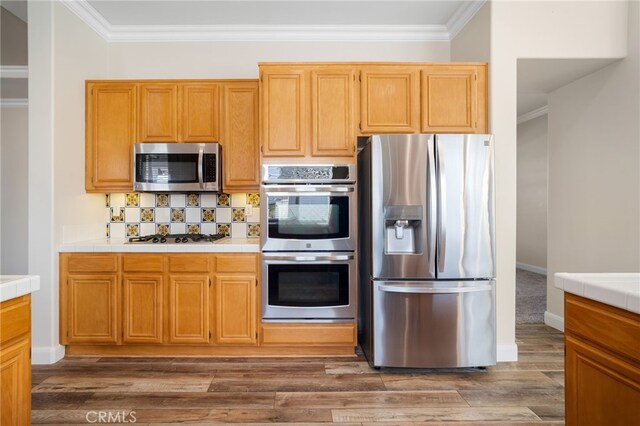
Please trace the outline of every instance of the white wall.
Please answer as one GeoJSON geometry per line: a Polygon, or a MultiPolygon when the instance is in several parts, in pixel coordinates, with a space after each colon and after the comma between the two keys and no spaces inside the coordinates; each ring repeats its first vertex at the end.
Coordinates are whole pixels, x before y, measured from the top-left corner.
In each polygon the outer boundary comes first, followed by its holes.
{"type": "Polygon", "coordinates": [[[518,265],[531,266],[541,269],[546,269],[547,261],[547,114],[517,125],[517,237],[516,258],[518,265]]]}
{"type": "Polygon", "coordinates": [[[0,211],[1,237],[1,254],[0,274],[13,275],[19,275],[28,273],[28,242],[25,238],[28,228],[28,111],[26,107],[12,108],[3,107],[0,111],[1,147],[0,161],[2,206],[0,211]]]}
{"type": "Polygon", "coordinates": [[[489,130],[495,135],[496,193],[497,289],[498,350],[504,349],[503,358],[517,358],[517,348],[515,344],[515,286],[517,195],[517,128],[516,124],[517,108],[517,58],[609,58],[624,57],[626,53],[627,4],[623,2],[521,1],[491,1],[489,15],[476,15],[475,19],[481,19],[485,22],[469,28],[470,34],[465,34],[466,28],[453,40],[451,55],[453,61],[468,60],[472,58],[481,59],[486,56],[486,36],[490,36],[489,71],[489,130]],[[490,26],[490,31],[486,31],[486,25],[490,26]]]}
{"type": "Polygon", "coordinates": [[[628,57],[552,92],[549,96],[549,234],[548,254],[547,307],[549,313],[563,317],[563,294],[553,286],[553,272],[640,272],[640,58],[640,2],[631,2],[629,11],[628,57]]]}

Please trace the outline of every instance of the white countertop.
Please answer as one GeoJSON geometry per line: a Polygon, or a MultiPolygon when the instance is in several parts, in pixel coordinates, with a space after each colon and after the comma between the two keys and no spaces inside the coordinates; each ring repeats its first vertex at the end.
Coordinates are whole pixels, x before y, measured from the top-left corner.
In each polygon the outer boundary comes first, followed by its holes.
{"type": "Polygon", "coordinates": [[[260,252],[260,238],[241,239],[237,238],[225,238],[212,243],[182,243],[178,244],[174,243],[126,243],[127,239],[118,239],[114,238],[110,239],[105,238],[103,239],[84,241],[66,244],[62,244],[58,249],[59,252],[139,252],[146,253],[190,253],[194,252],[207,253],[240,252],[248,252],[255,253],[260,252]]]}
{"type": "Polygon", "coordinates": [[[629,311],[640,314],[640,273],[556,273],[554,276],[554,283],[555,287],[564,291],[629,311]]]}
{"type": "Polygon", "coordinates": [[[0,275],[0,302],[16,298],[31,293],[40,289],[40,277],[35,275],[27,276],[29,275],[0,275]]]}

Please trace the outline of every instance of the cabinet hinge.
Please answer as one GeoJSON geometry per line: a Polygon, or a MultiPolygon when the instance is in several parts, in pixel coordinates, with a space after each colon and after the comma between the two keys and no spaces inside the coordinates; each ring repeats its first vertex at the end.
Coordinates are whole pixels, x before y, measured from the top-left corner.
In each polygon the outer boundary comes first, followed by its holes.
{"type": "Polygon", "coordinates": [[[255,335],[256,340],[258,337],[258,333],[256,330],[255,335]]]}
{"type": "Polygon", "coordinates": [[[69,337],[69,333],[67,330],[66,335],[67,339],[69,337]]]}
{"type": "Polygon", "coordinates": [[[263,75],[261,72],[260,77],[260,81],[263,82],[263,75]]]}
{"type": "Polygon", "coordinates": [[[477,80],[477,74],[474,74],[474,80],[477,80]]]}
{"type": "Polygon", "coordinates": [[[360,71],[359,76],[359,78],[358,76],[360,83],[362,80],[362,74],[360,71]]]}
{"type": "Polygon", "coordinates": [[[359,130],[362,131],[362,124],[363,123],[359,122],[359,130]]]}
{"type": "Polygon", "coordinates": [[[208,277],[208,287],[211,287],[211,279],[212,278],[208,277]]]}
{"type": "Polygon", "coordinates": [[[263,155],[264,153],[263,144],[262,146],[261,144],[260,149],[260,151],[263,155]]]}
{"type": "Polygon", "coordinates": [[[210,330],[209,332],[209,338],[213,337],[212,336],[212,334],[210,330]]]}

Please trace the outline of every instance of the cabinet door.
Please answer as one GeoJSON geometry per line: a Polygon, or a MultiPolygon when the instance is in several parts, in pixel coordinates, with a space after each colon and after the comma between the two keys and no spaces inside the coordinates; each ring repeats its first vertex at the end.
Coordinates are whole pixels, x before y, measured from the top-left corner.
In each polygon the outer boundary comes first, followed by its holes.
{"type": "Polygon", "coordinates": [[[67,283],[67,306],[68,312],[67,339],[68,343],[118,343],[118,310],[117,275],[113,274],[106,275],[69,275],[67,283]]]}
{"type": "Polygon", "coordinates": [[[475,133],[478,129],[478,74],[476,66],[454,66],[438,65],[425,67],[422,71],[422,132],[432,133],[436,132],[461,133],[475,133]]]}
{"type": "Polygon", "coordinates": [[[261,95],[261,109],[262,147],[263,156],[267,157],[272,156],[304,156],[306,150],[308,121],[306,103],[306,91],[305,72],[301,70],[290,69],[268,68],[262,71],[260,91],[261,95]]]}
{"type": "Polygon", "coordinates": [[[600,349],[569,334],[566,337],[566,417],[567,425],[627,425],[636,424],[640,418],[640,372],[637,367],[600,349]]]}
{"type": "Polygon", "coordinates": [[[209,293],[210,279],[208,275],[190,274],[183,275],[170,275],[170,292],[169,299],[170,303],[169,338],[171,343],[207,343],[210,337],[209,324],[209,293]]]}
{"type": "Polygon", "coordinates": [[[257,344],[256,325],[256,281],[255,276],[233,276],[217,275],[216,280],[216,342],[220,344],[257,344]]]}
{"type": "Polygon", "coordinates": [[[123,276],[123,343],[161,343],[163,338],[162,330],[163,318],[163,288],[161,275],[140,275],[131,274],[123,276]]]}
{"type": "Polygon", "coordinates": [[[419,126],[420,104],[419,99],[420,93],[419,68],[415,66],[379,66],[363,67],[361,71],[361,97],[360,128],[362,133],[419,133],[419,126]]]}
{"type": "Polygon", "coordinates": [[[30,424],[31,401],[31,383],[30,336],[28,335],[10,346],[0,349],[0,424],[5,425],[26,425],[30,424]]]}
{"type": "Polygon", "coordinates": [[[353,104],[355,73],[354,68],[327,67],[311,71],[311,144],[313,156],[354,156],[356,141],[353,120],[353,104]]]}
{"type": "Polygon", "coordinates": [[[141,93],[140,98],[139,140],[143,142],[174,142],[178,141],[178,84],[159,84],[141,84],[140,89],[141,93]]]}
{"type": "Polygon", "coordinates": [[[224,188],[227,192],[235,189],[250,190],[258,190],[260,182],[259,166],[258,125],[258,84],[254,82],[225,84],[223,91],[223,135],[222,140],[224,168],[224,188]]]}
{"type": "Polygon", "coordinates": [[[131,191],[133,186],[132,166],[133,144],[136,140],[136,120],[137,86],[133,84],[109,83],[87,83],[86,90],[86,140],[85,189],[90,192],[131,191]]]}
{"type": "Polygon", "coordinates": [[[218,142],[220,137],[219,130],[219,85],[214,83],[194,83],[192,84],[182,84],[182,91],[183,96],[182,107],[182,136],[180,140],[184,142],[218,142]]]}

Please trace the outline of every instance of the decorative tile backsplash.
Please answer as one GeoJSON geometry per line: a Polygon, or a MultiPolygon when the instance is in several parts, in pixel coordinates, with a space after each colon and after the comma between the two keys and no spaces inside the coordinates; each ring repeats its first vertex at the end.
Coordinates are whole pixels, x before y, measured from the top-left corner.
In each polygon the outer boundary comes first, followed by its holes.
{"type": "Polygon", "coordinates": [[[260,237],[260,193],[236,193],[232,194],[220,193],[190,193],[186,194],[164,193],[115,193],[106,195],[106,212],[107,216],[106,231],[107,238],[121,238],[159,234],[199,233],[208,234],[221,233],[236,238],[260,237]]]}

